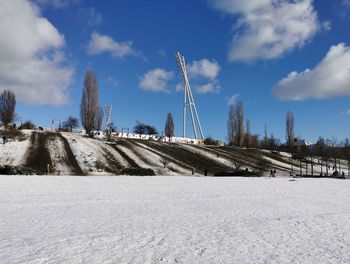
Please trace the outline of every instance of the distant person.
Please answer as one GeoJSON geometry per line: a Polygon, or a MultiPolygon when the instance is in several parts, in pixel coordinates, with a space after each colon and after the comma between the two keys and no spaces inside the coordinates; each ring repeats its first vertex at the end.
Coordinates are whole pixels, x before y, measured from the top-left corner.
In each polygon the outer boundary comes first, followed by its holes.
{"type": "Polygon", "coordinates": [[[276,177],[276,169],[274,169],[273,173],[273,177],[276,177]]]}
{"type": "Polygon", "coordinates": [[[6,141],[6,136],[5,135],[2,137],[3,141],[3,145],[5,145],[6,141]]]}
{"type": "Polygon", "coordinates": [[[204,176],[207,176],[208,172],[206,168],[204,171],[204,176]]]}
{"type": "Polygon", "coordinates": [[[273,177],[273,170],[271,168],[270,173],[270,177],[273,177]]]}
{"type": "Polygon", "coordinates": [[[345,177],[345,174],[343,170],[342,173],[342,177],[345,177]]]}
{"type": "Polygon", "coordinates": [[[193,169],[192,167],[192,175],[194,175],[195,171],[194,167],[193,169]]]}

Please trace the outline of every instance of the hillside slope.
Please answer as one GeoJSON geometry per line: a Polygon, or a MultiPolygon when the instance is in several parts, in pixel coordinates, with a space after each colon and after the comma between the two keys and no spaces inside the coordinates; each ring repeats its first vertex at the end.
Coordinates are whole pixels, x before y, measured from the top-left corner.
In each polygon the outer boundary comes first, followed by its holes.
{"type": "MultiPolygon", "coordinates": [[[[110,142],[86,137],[79,134],[69,133],[55,133],[49,132],[27,131],[25,140],[19,141],[12,141],[0,146],[0,166],[9,165],[24,165],[34,168],[38,174],[47,174],[48,164],[50,165],[51,174],[60,175],[120,175],[123,169],[128,167],[137,168],[150,168],[158,175],[192,175],[192,171],[197,175],[204,175],[206,170],[209,176],[238,168],[253,171],[262,171],[266,176],[270,169],[277,169],[277,175],[288,176],[292,167],[295,172],[299,172],[299,162],[291,159],[289,153],[277,153],[265,150],[210,146],[169,143],[155,141],[117,138],[110,142]]],[[[320,165],[314,165],[314,173],[319,174],[321,170],[320,165]]],[[[305,164],[302,164],[302,169],[305,173],[305,164]]]]}

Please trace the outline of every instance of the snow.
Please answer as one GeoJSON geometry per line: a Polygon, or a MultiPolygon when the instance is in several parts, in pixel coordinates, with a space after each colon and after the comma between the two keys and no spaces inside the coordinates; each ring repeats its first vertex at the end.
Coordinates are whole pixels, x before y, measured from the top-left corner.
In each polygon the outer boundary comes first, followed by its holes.
{"type": "Polygon", "coordinates": [[[19,141],[7,141],[6,144],[2,144],[2,140],[1,139],[0,150],[0,166],[8,165],[15,166],[20,165],[24,162],[23,159],[29,145],[29,138],[25,139],[27,140],[19,141]]]}
{"type": "Polygon", "coordinates": [[[314,179],[254,178],[174,177],[56,177],[34,176],[20,177],[0,176],[0,263],[218,263],[350,263],[350,181],[344,180],[314,179]]]}
{"type": "MultiPolygon", "coordinates": [[[[158,164],[164,165],[162,162],[163,159],[159,156],[161,155],[170,159],[172,159],[170,156],[165,153],[163,153],[144,144],[139,142],[136,142],[136,144],[142,148],[140,151],[144,156],[148,156],[153,158],[153,160],[156,160],[158,164]],[[152,151],[158,154],[154,154],[150,151],[152,151]],[[142,150],[143,148],[144,150],[144,151],[142,150]],[[146,151],[147,149],[147,153],[146,151]]],[[[176,175],[176,173],[172,171],[168,171],[170,170],[168,168],[171,167],[180,172],[182,176],[183,175],[190,175],[191,173],[191,171],[180,166],[170,161],[169,163],[168,161],[167,167],[168,172],[172,174],[172,175],[176,175]]]]}
{"type": "Polygon", "coordinates": [[[86,172],[93,172],[94,174],[109,175],[109,173],[97,168],[99,163],[103,164],[103,166],[108,166],[108,162],[105,157],[111,153],[117,161],[123,166],[127,166],[127,162],[109,145],[102,141],[90,138],[84,137],[78,134],[71,133],[69,134],[65,134],[63,135],[68,141],[71,149],[80,167],[86,172]],[[106,149],[110,152],[107,154],[103,149],[106,149]]]}
{"type": "Polygon", "coordinates": [[[72,173],[70,169],[64,162],[65,158],[67,160],[66,153],[63,141],[59,138],[55,136],[54,140],[50,140],[48,144],[47,145],[48,151],[49,151],[52,164],[56,171],[60,174],[68,175],[72,173]]]}

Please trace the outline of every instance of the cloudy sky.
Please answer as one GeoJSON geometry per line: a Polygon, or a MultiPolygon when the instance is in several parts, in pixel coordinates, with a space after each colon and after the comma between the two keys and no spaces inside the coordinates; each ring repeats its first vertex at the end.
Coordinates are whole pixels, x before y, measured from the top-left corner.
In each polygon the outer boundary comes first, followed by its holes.
{"type": "Polygon", "coordinates": [[[50,126],[52,118],[63,120],[70,115],[78,116],[84,73],[91,67],[96,73],[99,80],[101,104],[113,104],[112,119],[119,128],[132,128],[137,120],[157,126],[159,132],[163,131],[167,112],[174,114],[176,134],[181,136],[183,99],[182,81],[174,55],[177,50],[185,56],[191,85],[205,135],[225,140],[228,105],[242,100],[245,110],[245,116],[250,118],[253,132],[262,135],[266,124],[268,132],[285,141],[285,115],[288,110],[295,112],[296,135],[314,141],[320,136],[344,138],[349,136],[350,122],[350,0],[325,1],[321,0],[200,0],[196,1],[130,0],[115,1],[111,0],[2,0],[0,4],[0,90],[9,89],[15,92],[18,101],[17,114],[22,121],[30,119],[39,125],[50,126]]]}

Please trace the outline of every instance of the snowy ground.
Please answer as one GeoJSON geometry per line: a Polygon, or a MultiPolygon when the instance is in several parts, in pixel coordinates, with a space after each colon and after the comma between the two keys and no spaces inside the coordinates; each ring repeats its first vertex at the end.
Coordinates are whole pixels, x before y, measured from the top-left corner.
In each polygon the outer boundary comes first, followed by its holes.
{"type": "Polygon", "coordinates": [[[0,263],[350,263],[350,181],[325,179],[299,179],[292,181],[287,178],[219,178],[197,177],[21,177],[0,176],[0,263]]]}
{"type": "Polygon", "coordinates": [[[12,165],[15,166],[23,164],[24,160],[24,156],[28,148],[29,144],[29,138],[25,139],[27,140],[19,141],[9,141],[5,144],[2,144],[2,140],[1,139],[0,150],[0,166],[8,165],[12,165]]]}

